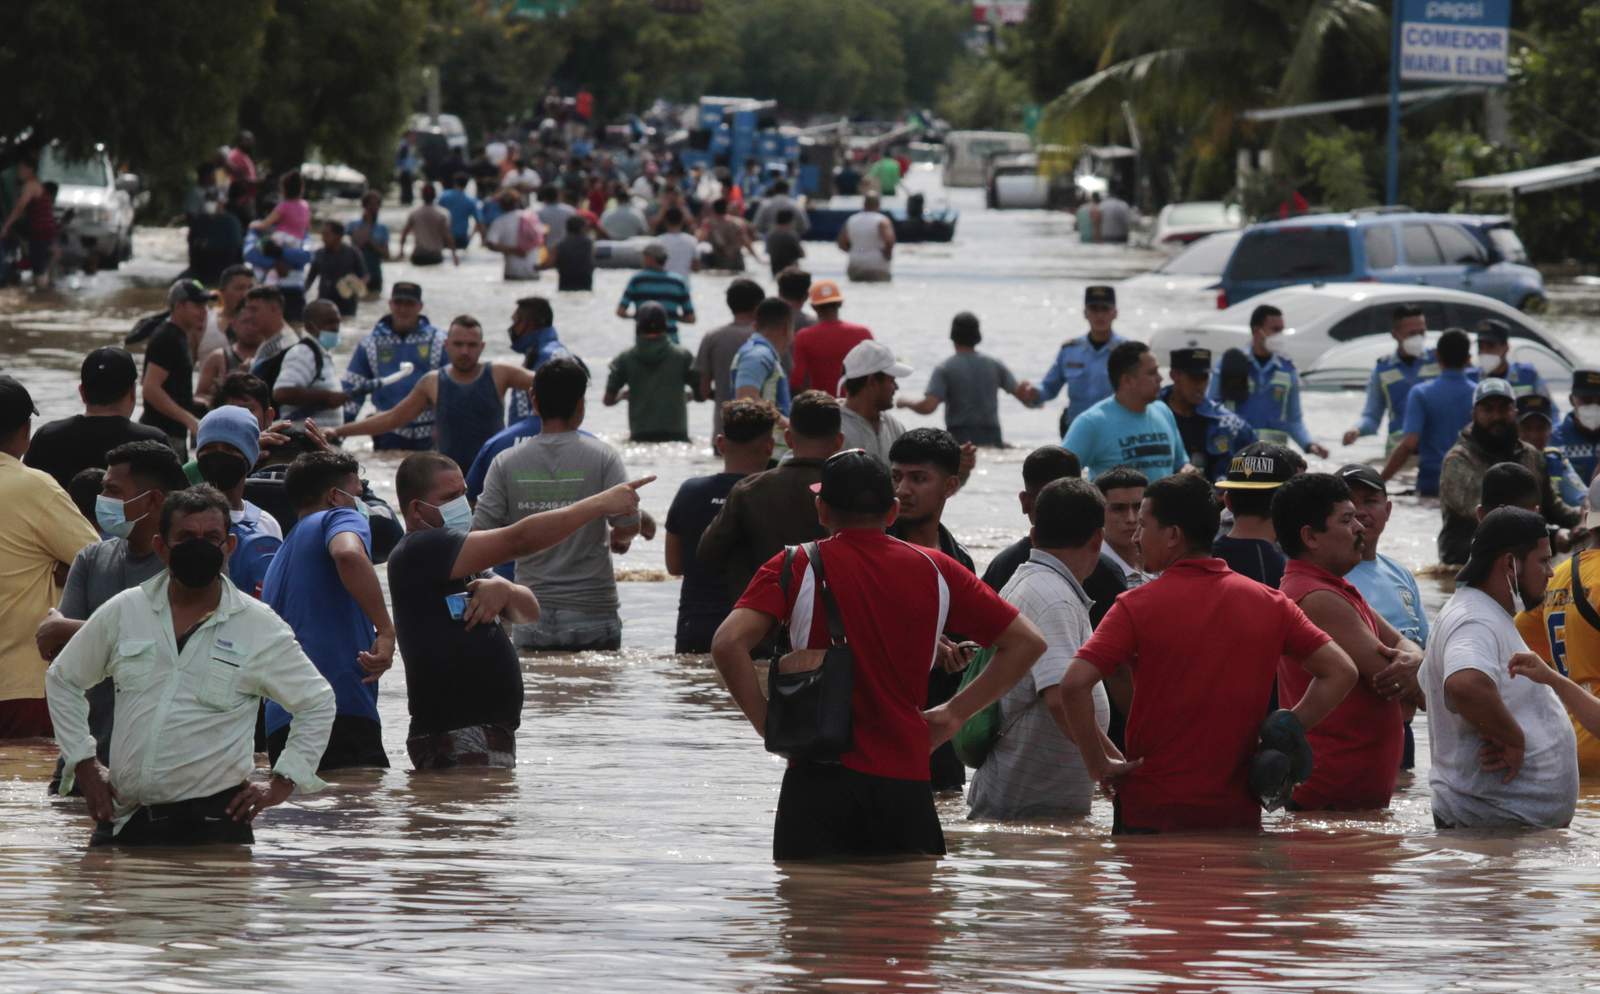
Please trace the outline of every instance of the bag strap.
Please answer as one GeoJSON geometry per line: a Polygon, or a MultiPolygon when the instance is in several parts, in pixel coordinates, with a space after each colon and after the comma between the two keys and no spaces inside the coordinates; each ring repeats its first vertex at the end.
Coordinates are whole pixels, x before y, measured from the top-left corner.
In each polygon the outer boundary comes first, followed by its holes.
{"type": "Polygon", "coordinates": [[[804,545],[810,566],[814,573],[816,582],[816,588],[823,600],[831,645],[835,647],[846,646],[847,642],[841,616],[826,576],[818,543],[814,541],[804,545]]]}
{"type": "Polygon", "coordinates": [[[786,546],[779,578],[781,594],[785,608],[785,612],[779,623],[779,633],[776,647],[781,651],[786,651],[791,645],[789,618],[792,612],[789,607],[789,596],[792,568],[796,546],[786,546]]]}
{"type": "Polygon", "coordinates": [[[1591,627],[1600,630],[1600,614],[1592,604],[1581,579],[1582,552],[1573,555],[1571,574],[1573,604],[1577,611],[1591,627]]]}

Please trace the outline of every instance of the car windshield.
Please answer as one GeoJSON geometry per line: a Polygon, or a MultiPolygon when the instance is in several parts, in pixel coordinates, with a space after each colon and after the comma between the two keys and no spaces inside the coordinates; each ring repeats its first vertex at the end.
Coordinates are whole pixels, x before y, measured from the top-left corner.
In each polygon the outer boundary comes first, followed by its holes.
{"type": "Polygon", "coordinates": [[[1203,238],[1175,256],[1159,268],[1158,272],[1165,274],[1184,275],[1219,276],[1225,268],[1240,238],[1237,233],[1223,233],[1203,238]]]}
{"type": "Polygon", "coordinates": [[[1343,226],[1316,226],[1312,227],[1270,228],[1253,232],[1240,243],[1228,267],[1228,278],[1237,281],[1311,281],[1318,277],[1348,276],[1352,268],[1350,236],[1343,226]]]}
{"type": "Polygon", "coordinates": [[[53,181],[64,186],[79,186],[104,187],[110,184],[109,172],[104,157],[92,156],[84,160],[65,160],[53,146],[45,149],[40,158],[38,174],[41,181],[53,181]]]}
{"type": "Polygon", "coordinates": [[[1488,230],[1490,240],[1496,250],[1505,261],[1520,264],[1528,264],[1529,255],[1515,230],[1509,227],[1495,227],[1488,230]]]}
{"type": "Polygon", "coordinates": [[[1168,224],[1175,227],[1180,226],[1230,225],[1236,223],[1238,216],[1237,208],[1232,208],[1221,202],[1197,202],[1173,205],[1168,215],[1168,224]]]}

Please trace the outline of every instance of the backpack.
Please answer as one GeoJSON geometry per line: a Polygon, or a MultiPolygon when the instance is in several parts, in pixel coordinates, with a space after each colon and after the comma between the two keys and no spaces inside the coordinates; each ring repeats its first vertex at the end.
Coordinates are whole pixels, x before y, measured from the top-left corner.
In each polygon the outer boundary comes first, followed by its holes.
{"type": "Polygon", "coordinates": [[[312,378],[313,382],[320,380],[323,369],[324,358],[322,349],[311,340],[306,338],[300,338],[290,345],[280,350],[266,359],[256,362],[250,371],[266,383],[269,388],[274,387],[286,357],[291,349],[303,345],[312,348],[315,366],[312,378]]]}
{"type": "Polygon", "coordinates": [[[170,309],[139,319],[125,337],[125,344],[133,345],[144,341],[152,336],[170,316],[170,309]]]}

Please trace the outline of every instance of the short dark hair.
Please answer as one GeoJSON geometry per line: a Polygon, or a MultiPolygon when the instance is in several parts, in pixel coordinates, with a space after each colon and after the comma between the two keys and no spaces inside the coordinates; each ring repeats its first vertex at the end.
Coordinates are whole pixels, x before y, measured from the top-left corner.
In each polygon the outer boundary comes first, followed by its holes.
{"type": "Polygon", "coordinates": [[[726,199],[719,197],[712,202],[712,211],[718,214],[726,214],[728,210],[728,203],[726,199]]]}
{"type": "Polygon", "coordinates": [[[778,418],[778,412],[769,401],[752,398],[741,398],[725,402],[721,405],[722,423],[722,434],[729,440],[736,443],[745,443],[770,434],[778,418]]]}
{"type": "Polygon", "coordinates": [[[245,301],[260,301],[275,307],[281,311],[284,307],[284,297],[281,291],[277,286],[269,285],[258,285],[252,287],[245,295],[245,301]]]}
{"type": "Polygon", "coordinates": [[[217,287],[221,288],[233,279],[242,276],[254,280],[254,270],[248,264],[239,263],[228,266],[222,270],[217,281],[217,287]]]}
{"type": "Polygon", "coordinates": [[[1397,326],[1402,320],[1425,316],[1422,307],[1414,303],[1407,303],[1396,306],[1391,313],[1391,326],[1397,326]]]}
{"type": "Polygon", "coordinates": [[[1024,488],[1030,492],[1036,492],[1045,485],[1058,479],[1082,477],[1081,462],[1075,454],[1056,443],[1035,448],[1024,460],[1022,470],[1024,488]]]}
{"type": "Polygon", "coordinates": [[[66,489],[69,496],[84,518],[98,528],[96,509],[97,499],[101,492],[105,473],[105,469],[98,467],[88,467],[76,473],[68,482],[66,489]]]}
{"type": "Polygon", "coordinates": [[[102,361],[91,361],[92,353],[86,357],[80,369],[80,382],[83,392],[83,399],[87,405],[108,405],[124,399],[134,390],[139,378],[137,368],[131,355],[124,349],[113,347],[117,353],[126,358],[126,363],[118,363],[116,369],[108,369],[102,361]]]}
{"type": "Polygon", "coordinates": [[[181,515],[186,516],[214,511],[219,514],[225,531],[229,528],[231,521],[230,507],[225,497],[213,487],[207,484],[200,484],[195,486],[169,492],[162,505],[159,521],[159,533],[165,540],[170,534],[174,519],[181,515]]]}
{"type": "MultiPolygon", "coordinates": [[[[789,192],[789,185],[786,179],[779,178],[772,183],[769,193],[772,195],[783,194],[789,192]]],[[[780,214],[780,222],[781,220],[781,212],[780,214]]]]}
{"type": "Polygon", "coordinates": [[[1034,501],[1034,528],[1036,544],[1046,548],[1081,548],[1104,526],[1105,497],[1093,484],[1080,478],[1068,477],[1051,481],[1040,490],[1034,501]]]}
{"type": "Polygon", "coordinates": [[[676,226],[684,224],[684,214],[681,208],[674,206],[667,208],[663,215],[664,223],[669,226],[676,226]]]}
{"type": "Polygon", "coordinates": [[[334,233],[336,235],[342,237],[346,232],[344,224],[339,221],[330,219],[323,222],[323,228],[334,233]]]}
{"type": "Polygon", "coordinates": [[[1268,318],[1281,317],[1283,313],[1280,308],[1267,304],[1260,304],[1252,311],[1249,321],[1249,327],[1253,331],[1262,326],[1268,318]]]}
{"type": "Polygon", "coordinates": [[[567,419],[573,416],[587,389],[589,378],[588,370],[575,358],[568,356],[558,356],[546,362],[536,371],[533,392],[541,418],[567,419]]]}
{"type": "Polygon", "coordinates": [[[1107,372],[1113,391],[1117,389],[1123,377],[1138,368],[1142,356],[1150,351],[1148,345],[1142,342],[1128,341],[1114,346],[1107,360],[1107,372]]]}
{"type": "Polygon", "coordinates": [[[286,196],[292,198],[299,198],[303,196],[304,190],[304,180],[300,170],[291,170],[285,173],[281,181],[283,191],[286,196]]]}
{"type": "Polygon", "coordinates": [[[1440,337],[1436,346],[1436,354],[1441,365],[1447,368],[1455,369],[1464,368],[1470,360],[1471,350],[1471,340],[1467,332],[1459,328],[1452,328],[1445,331],[1440,337]]]}
{"type": "Polygon", "coordinates": [[[548,203],[555,203],[560,198],[560,192],[557,186],[551,183],[547,183],[540,188],[538,195],[538,199],[543,202],[548,203]]]}
{"type": "Polygon", "coordinates": [[[538,296],[529,296],[516,300],[516,313],[521,314],[543,327],[549,327],[554,322],[553,309],[548,299],[538,296]]]}
{"type": "Polygon", "coordinates": [[[1479,503],[1485,513],[1501,506],[1524,507],[1529,504],[1538,505],[1542,499],[1542,490],[1539,479],[1532,471],[1517,462],[1502,462],[1491,466],[1485,472],[1481,483],[1479,503]]]}
{"type": "Polygon", "coordinates": [[[779,296],[788,300],[798,300],[803,301],[808,295],[812,280],[811,274],[797,266],[791,265],[778,273],[776,279],[777,291],[779,296]]]}
{"type": "Polygon", "coordinates": [[[966,347],[976,347],[982,340],[979,320],[972,312],[963,311],[955,315],[951,322],[950,338],[954,344],[966,347]]]}
{"type": "Polygon", "coordinates": [[[477,330],[481,336],[483,331],[481,322],[473,316],[469,314],[460,314],[453,318],[447,327],[447,331],[457,326],[477,330]]]}
{"type": "Polygon", "coordinates": [[[1288,558],[1299,558],[1306,549],[1300,534],[1302,528],[1309,527],[1315,532],[1324,532],[1337,504],[1351,500],[1350,490],[1345,481],[1336,475],[1325,473],[1308,473],[1295,476],[1271,491],[1271,516],[1279,545],[1288,558]]]}
{"type": "Polygon", "coordinates": [[[424,182],[420,188],[420,196],[425,204],[432,204],[436,200],[437,192],[433,184],[429,182],[424,182]]]}
{"type": "Polygon", "coordinates": [[[587,220],[581,215],[575,214],[567,219],[565,223],[565,229],[567,234],[572,235],[580,235],[585,232],[588,224],[587,220]]]}
{"type": "Polygon", "coordinates": [[[1152,516],[1163,526],[1176,526],[1181,530],[1191,551],[1210,550],[1220,524],[1220,511],[1211,484],[1198,474],[1181,473],[1167,476],[1150,484],[1144,494],[1144,501],[1148,502],[1152,516]]]}
{"type": "Polygon", "coordinates": [[[356,459],[347,453],[330,451],[318,451],[301,454],[289,465],[284,478],[285,494],[292,506],[298,510],[316,502],[330,489],[352,474],[359,474],[360,466],[356,459]]]}
{"type": "Polygon", "coordinates": [[[240,400],[247,399],[255,401],[264,413],[273,407],[271,387],[262,379],[244,370],[235,370],[223,379],[217,390],[216,401],[219,406],[230,400],[240,400]]]}
{"type": "Polygon", "coordinates": [[[453,186],[463,189],[467,186],[470,180],[470,176],[464,171],[458,171],[451,177],[453,186]]]}
{"type": "Polygon", "coordinates": [[[790,208],[785,207],[778,210],[775,214],[775,222],[780,225],[791,224],[795,219],[795,212],[790,208]]]}
{"type": "Polygon", "coordinates": [[[804,391],[794,397],[791,404],[790,427],[800,437],[814,440],[831,439],[840,434],[842,414],[838,398],[824,391],[812,389],[804,391]]]}
{"type": "Polygon", "coordinates": [[[171,493],[189,488],[190,483],[174,450],[164,442],[152,440],[142,440],[120,444],[106,453],[107,467],[127,464],[129,473],[141,487],[171,493]]]}
{"type": "Polygon", "coordinates": [[[1145,474],[1129,466],[1119,465],[1099,475],[1093,482],[1103,494],[1107,494],[1112,490],[1134,488],[1144,489],[1150,486],[1150,481],[1145,474]]]}
{"type": "Polygon", "coordinates": [[[397,469],[395,483],[399,509],[403,515],[410,502],[425,496],[439,473],[449,469],[460,469],[459,465],[450,457],[436,451],[421,451],[408,454],[397,469]]]}
{"type": "Polygon", "coordinates": [[[947,477],[959,474],[961,454],[960,445],[948,430],[922,427],[912,429],[904,433],[891,445],[888,455],[890,464],[927,465],[938,467],[947,477]]]}
{"type": "Polygon", "coordinates": [[[795,313],[791,305],[777,297],[767,297],[756,306],[754,325],[759,330],[781,327],[787,329],[792,328],[795,313]]]}
{"type": "Polygon", "coordinates": [[[765,298],[765,292],[758,283],[750,279],[741,277],[734,280],[729,284],[725,294],[726,305],[734,313],[754,312],[765,298]]]}

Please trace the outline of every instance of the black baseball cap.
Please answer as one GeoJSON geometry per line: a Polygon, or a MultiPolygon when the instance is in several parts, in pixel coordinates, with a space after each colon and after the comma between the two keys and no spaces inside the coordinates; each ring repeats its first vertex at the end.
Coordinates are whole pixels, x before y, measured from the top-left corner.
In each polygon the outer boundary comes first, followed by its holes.
{"type": "Polygon", "coordinates": [[[1458,583],[1477,585],[1487,578],[1494,560],[1509,550],[1547,538],[1549,534],[1542,516],[1526,509],[1503,505],[1490,511],[1479,524],[1471,540],[1468,563],[1455,575],[1458,583]]]}
{"type": "Polygon", "coordinates": [[[12,376],[0,374],[0,432],[10,433],[19,428],[38,412],[28,390],[12,376]]]}
{"type": "Polygon", "coordinates": [[[636,326],[636,334],[640,335],[657,332],[664,332],[668,330],[669,324],[667,312],[661,304],[652,301],[641,304],[638,308],[635,316],[636,326]]]}
{"type": "Polygon", "coordinates": [[[1107,285],[1092,285],[1085,288],[1085,306],[1107,306],[1114,307],[1116,303],[1116,296],[1114,287],[1107,285]]]}
{"type": "Polygon", "coordinates": [[[422,289],[419,284],[412,282],[397,282],[392,286],[390,300],[411,300],[420,302],[422,298],[422,289]]]}
{"type": "Polygon", "coordinates": [[[1481,339],[1488,339],[1504,345],[1508,342],[1511,332],[1509,325],[1500,319],[1490,318],[1478,323],[1475,329],[1476,336],[1481,339]]]}
{"type": "Polygon", "coordinates": [[[217,293],[207,289],[200,281],[193,279],[182,279],[173,283],[169,288],[167,299],[167,303],[169,307],[185,302],[202,304],[207,303],[217,298],[217,293]]]}
{"type": "Polygon", "coordinates": [[[1337,469],[1336,475],[1345,482],[1348,486],[1361,485],[1387,495],[1386,483],[1379,472],[1371,466],[1364,464],[1348,464],[1337,469]]]}
{"type": "Polygon", "coordinates": [[[1600,370],[1588,369],[1580,369],[1573,372],[1572,393],[1576,395],[1600,395],[1600,370]]]}
{"type": "Polygon", "coordinates": [[[1244,490],[1267,490],[1279,487],[1294,475],[1295,468],[1282,447],[1271,443],[1257,442],[1245,447],[1233,459],[1225,479],[1215,485],[1221,489],[1244,490]]]}
{"type": "Polygon", "coordinates": [[[894,503],[894,489],[888,467],[861,449],[850,449],[836,453],[825,461],[820,482],[811,486],[811,490],[831,507],[844,512],[870,514],[887,513],[894,503]]]}
{"type": "Polygon", "coordinates": [[[81,366],[80,381],[87,392],[96,396],[124,396],[134,385],[137,379],[137,369],[134,359],[126,349],[107,346],[95,349],[86,356],[81,366]]]}
{"type": "Polygon", "coordinates": [[[1554,404],[1550,398],[1542,394],[1531,392],[1517,398],[1516,403],[1518,421],[1534,416],[1541,416],[1549,423],[1554,424],[1554,404]]]}
{"type": "Polygon", "coordinates": [[[1196,374],[1209,374],[1212,363],[1212,352],[1206,348],[1182,348],[1173,350],[1170,355],[1170,368],[1175,371],[1196,374]]]}

